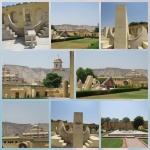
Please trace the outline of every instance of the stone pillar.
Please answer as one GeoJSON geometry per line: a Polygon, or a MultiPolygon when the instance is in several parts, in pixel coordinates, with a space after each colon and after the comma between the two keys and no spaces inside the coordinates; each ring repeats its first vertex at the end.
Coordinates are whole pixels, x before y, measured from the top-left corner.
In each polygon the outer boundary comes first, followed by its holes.
{"type": "Polygon", "coordinates": [[[114,49],[128,49],[128,22],[127,18],[126,5],[119,5],[117,6],[116,7],[116,13],[115,28],[114,44],[114,49]]]}
{"type": "Polygon", "coordinates": [[[81,112],[74,112],[74,116],[73,131],[73,148],[83,148],[83,113],[81,112]]]}
{"type": "Polygon", "coordinates": [[[68,81],[63,81],[63,97],[68,97],[68,81]]]}
{"type": "Polygon", "coordinates": [[[74,51],[70,51],[70,99],[74,99],[74,51]]]}
{"type": "Polygon", "coordinates": [[[103,37],[107,37],[109,27],[104,27],[103,37]]]}

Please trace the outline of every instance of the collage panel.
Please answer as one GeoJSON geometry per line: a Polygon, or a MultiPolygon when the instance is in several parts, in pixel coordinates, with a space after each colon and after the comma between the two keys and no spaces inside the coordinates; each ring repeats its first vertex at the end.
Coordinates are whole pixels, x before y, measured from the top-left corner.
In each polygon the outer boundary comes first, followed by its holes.
{"type": "Polygon", "coordinates": [[[7,51],[3,52],[3,58],[2,62],[3,66],[2,71],[2,98],[5,99],[61,99],[70,99],[74,98],[74,62],[74,52],[68,51],[63,52],[59,51],[38,51],[35,53],[34,51],[26,52],[24,51],[20,52],[7,51]]]}
{"type": "Polygon", "coordinates": [[[99,49],[99,3],[97,2],[52,2],[51,5],[51,49],[99,49]]]}
{"type": "Polygon", "coordinates": [[[86,52],[84,51],[76,52],[76,69],[75,67],[77,79],[76,88],[76,95],[77,99],[120,99],[148,99],[148,52],[146,51],[132,51],[134,50],[126,52],[127,51],[96,51],[94,52],[90,51],[86,52]]]}
{"type": "Polygon", "coordinates": [[[101,104],[101,147],[104,148],[148,148],[148,101],[102,101],[101,104]]]}
{"type": "Polygon", "coordinates": [[[121,2],[102,2],[101,5],[101,49],[140,49],[138,50],[144,49],[148,49],[148,2],[123,2],[119,1],[121,2]]]}
{"type": "Polygon", "coordinates": [[[2,48],[5,49],[17,50],[32,49],[48,49],[50,48],[49,41],[49,2],[2,2],[2,48]]]}
{"type": "Polygon", "coordinates": [[[43,101],[44,102],[36,101],[3,101],[2,104],[3,109],[2,110],[2,148],[49,148],[49,102],[43,101]]]}
{"type": "Polygon", "coordinates": [[[99,102],[97,101],[51,101],[51,148],[99,148],[99,123],[100,119],[99,114],[99,102]]]}

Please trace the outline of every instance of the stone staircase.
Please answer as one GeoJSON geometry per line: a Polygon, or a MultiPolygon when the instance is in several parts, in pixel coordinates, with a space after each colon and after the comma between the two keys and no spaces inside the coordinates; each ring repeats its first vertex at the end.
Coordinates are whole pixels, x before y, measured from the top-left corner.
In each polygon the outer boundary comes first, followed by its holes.
{"type": "Polygon", "coordinates": [[[10,26],[6,26],[2,27],[2,40],[12,40],[17,38],[17,34],[16,36],[15,32],[11,31],[13,30],[8,27],[10,26]]]}
{"type": "Polygon", "coordinates": [[[142,46],[138,46],[138,49],[148,49],[148,41],[147,43],[146,41],[142,43],[142,46]]]}
{"type": "Polygon", "coordinates": [[[30,18],[30,14],[25,14],[24,30],[25,40],[25,44],[26,46],[30,46],[31,44],[31,35],[33,39],[33,44],[36,45],[37,45],[36,37],[36,33],[34,29],[30,18]],[[29,35],[29,32],[32,32],[34,34],[29,35]]]}
{"type": "Polygon", "coordinates": [[[40,31],[40,33],[38,33],[38,37],[42,37],[40,38],[45,37],[49,37],[49,23],[45,24],[44,25],[40,31]]]}
{"type": "Polygon", "coordinates": [[[99,146],[99,138],[94,136],[90,136],[86,143],[85,142],[85,147],[88,148],[98,148],[99,146]]]}
{"type": "Polygon", "coordinates": [[[67,146],[67,143],[63,142],[65,141],[63,140],[62,139],[60,136],[56,135],[54,136],[52,136],[51,139],[51,147],[54,148],[63,148],[67,146]]]}
{"type": "Polygon", "coordinates": [[[101,47],[103,49],[112,49],[113,47],[113,45],[110,45],[109,42],[109,38],[104,38],[103,40],[102,38],[101,47]]]}

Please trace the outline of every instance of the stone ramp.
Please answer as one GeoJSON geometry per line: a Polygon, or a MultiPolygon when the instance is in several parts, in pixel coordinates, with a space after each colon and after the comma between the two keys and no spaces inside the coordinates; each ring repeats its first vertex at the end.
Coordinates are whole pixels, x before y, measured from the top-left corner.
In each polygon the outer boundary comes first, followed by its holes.
{"type": "Polygon", "coordinates": [[[126,138],[127,147],[130,148],[147,148],[145,145],[136,138],[126,138]]]}

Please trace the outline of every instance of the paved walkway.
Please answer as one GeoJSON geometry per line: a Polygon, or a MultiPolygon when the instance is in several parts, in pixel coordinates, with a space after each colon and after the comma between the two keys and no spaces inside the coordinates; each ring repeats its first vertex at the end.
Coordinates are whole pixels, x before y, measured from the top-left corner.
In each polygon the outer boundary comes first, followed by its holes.
{"type": "MultiPolygon", "coordinates": [[[[10,50],[20,51],[26,49],[25,45],[24,44],[24,37],[18,37],[17,39],[11,40],[2,41],[2,48],[5,49],[12,49],[10,50]]],[[[45,49],[49,50],[50,48],[50,43],[49,38],[39,38],[37,35],[36,37],[37,43],[37,47],[36,45],[34,49],[31,50],[37,49],[41,49],[41,50],[45,49]]],[[[27,49],[29,49],[28,46],[27,49]]]]}
{"type": "Polygon", "coordinates": [[[144,144],[137,139],[135,138],[126,138],[127,146],[129,148],[147,148],[144,144]]]}

